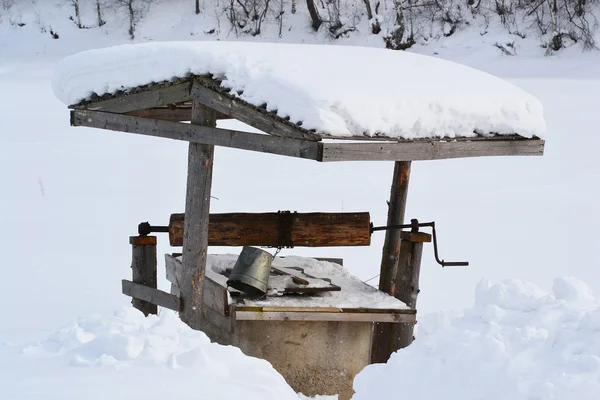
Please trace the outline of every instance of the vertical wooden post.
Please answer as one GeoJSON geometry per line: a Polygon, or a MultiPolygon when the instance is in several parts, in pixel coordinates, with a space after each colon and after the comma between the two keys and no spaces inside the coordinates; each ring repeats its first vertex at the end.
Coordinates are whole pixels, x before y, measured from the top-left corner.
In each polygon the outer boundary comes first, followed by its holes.
{"type": "MultiPolygon", "coordinates": [[[[396,281],[396,293],[395,297],[402,301],[412,309],[416,309],[417,298],[419,291],[419,282],[420,268],[423,246],[423,242],[413,241],[404,237],[402,240],[399,260],[398,275],[396,281]]],[[[414,338],[414,326],[411,324],[391,324],[391,332],[389,336],[389,343],[388,358],[394,351],[409,346],[412,342],[414,338]]]]}
{"type": "MultiPolygon", "coordinates": [[[[208,224],[214,153],[214,146],[194,143],[190,143],[188,153],[188,168],[186,198],[182,260],[183,270],[180,288],[181,307],[180,318],[193,329],[200,330],[202,326],[203,315],[202,311],[203,295],[203,285],[208,247],[208,224]]],[[[216,127],[216,112],[194,100],[192,107],[191,124],[216,127]]]]}
{"type": "MultiPolygon", "coordinates": [[[[401,230],[387,230],[385,237],[380,271],[379,290],[396,297],[398,290],[396,282],[398,277],[399,259],[401,247],[401,230]]],[[[403,224],[405,213],[409,182],[411,165],[411,161],[397,161],[394,166],[394,170],[390,198],[388,205],[388,214],[387,225],[398,225],[403,224]]],[[[371,363],[385,363],[388,359],[391,353],[390,349],[392,340],[393,326],[388,323],[375,323],[374,328],[372,346],[371,363]]]]}
{"type": "MultiPolygon", "coordinates": [[[[157,240],[155,236],[141,237],[135,236],[130,238],[130,243],[132,246],[132,282],[140,284],[155,289],[157,288],[157,250],[156,248],[157,240]]],[[[133,307],[143,312],[145,316],[152,314],[157,314],[157,306],[146,301],[134,298],[133,297],[132,302],[133,307]]]]}

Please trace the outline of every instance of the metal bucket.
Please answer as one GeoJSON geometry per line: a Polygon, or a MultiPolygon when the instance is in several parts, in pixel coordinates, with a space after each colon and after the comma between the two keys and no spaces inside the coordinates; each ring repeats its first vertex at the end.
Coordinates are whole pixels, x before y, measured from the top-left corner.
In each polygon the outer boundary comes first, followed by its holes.
{"type": "Polygon", "coordinates": [[[273,256],[269,253],[259,248],[249,247],[245,246],[239,256],[228,280],[227,285],[250,295],[263,295],[267,292],[268,284],[273,256]]]}

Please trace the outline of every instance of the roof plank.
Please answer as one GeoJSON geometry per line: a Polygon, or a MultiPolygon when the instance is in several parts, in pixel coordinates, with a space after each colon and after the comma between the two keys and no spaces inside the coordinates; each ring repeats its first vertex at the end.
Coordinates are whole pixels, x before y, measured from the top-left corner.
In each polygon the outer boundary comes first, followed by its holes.
{"type": "Polygon", "coordinates": [[[206,78],[196,78],[191,89],[191,97],[208,107],[236,119],[270,135],[317,141],[321,139],[321,135],[303,130],[295,127],[291,123],[286,123],[274,113],[263,111],[239,99],[231,98],[225,94],[215,90],[210,87],[218,84],[206,78]]]}
{"type": "Polygon", "coordinates": [[[176,122],[152,119],[126,115],[86,110],[71,110],[71,126],[81,126],[153,136],[196,143],[200,143],[287,156],[315,160],[320,160],[321,148],[318,142],[266,135],[225,129],[215,128],[176,122]]]}
{"type": "Polygon", "coordinates": [[[508,139],[504,140],[497,138],[489,140],[461,141],[446,141],[434,140],[426,141],[387,143],[322,143],[322,162],[347,161],[406,161],[429,160],[492,156],[543,156],[545,141],[540,139],[508,139]]]}
{"type": "Polygon", "coordinates": [[[191,82],[188,80],[181,83],[173,84],[155,85],[145,88],[141,88],[128,93],[121,93],[106,99],[82,103],[75,105],[69,107],[73,109],[83,109],[95,111],[100,111],[116,113],[125,113],[133,111],[146,109],[184,102],[191,100],[190,94],[191,82]]]}

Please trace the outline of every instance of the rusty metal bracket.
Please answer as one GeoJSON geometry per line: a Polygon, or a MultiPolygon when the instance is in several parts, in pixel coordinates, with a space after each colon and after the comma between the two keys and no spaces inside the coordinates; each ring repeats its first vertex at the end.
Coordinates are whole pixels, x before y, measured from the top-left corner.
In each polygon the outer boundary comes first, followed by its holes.
{"type": "Polygon", "coordinates": [[[291,211],[278,211],[279,219],[279,240],[280,246],[278,246],[279,249],[284,248],[293,248],[294,246],[292,235],[293,214],[297,213],[296,211],[292,213],[291,211]]]}
{"type": "Polygon", "coordinates": [[[141,236],[147,236],[151,233],[168,233],[169,231],[169,227],[167,226],[153,226],[148,223],[150,222],[143,222],[138,225],[138,234],[141,236]]]}

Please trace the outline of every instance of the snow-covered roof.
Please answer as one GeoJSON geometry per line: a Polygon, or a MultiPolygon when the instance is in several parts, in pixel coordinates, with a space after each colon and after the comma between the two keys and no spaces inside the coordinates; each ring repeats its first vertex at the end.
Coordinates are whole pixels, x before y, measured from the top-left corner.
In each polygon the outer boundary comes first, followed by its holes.
{"type": "Polygon", "coordinates": [[[537,99],[520,88],[492,75],[461,65],[433,57],[382,49],[346,46],[229,42],[156,42],[118,46],[82,52],[66,58],[56,68],[52,84],[55,95],[69,106],[97,96],[116,93],[159,82],[172,81],[186,77],[212,75],[229,93],[254,106],[266,106],[266,110],[293,123],[301,123],[303,129],[337,137],[380,136],[409,139],[441,137],[472,137],[478,134],[519,135],[524,137],[543,136],[545,129],[542,105],[537,99]]]}

